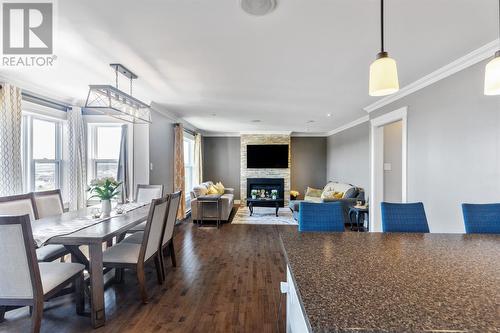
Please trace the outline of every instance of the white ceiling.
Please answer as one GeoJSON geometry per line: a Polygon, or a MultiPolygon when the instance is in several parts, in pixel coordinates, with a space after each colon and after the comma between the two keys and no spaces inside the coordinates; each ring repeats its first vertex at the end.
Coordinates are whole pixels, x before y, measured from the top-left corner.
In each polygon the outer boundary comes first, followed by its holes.
{"type": "MultiPolygon", "coordinates": [[[[148,102],[154,102],[203,130],[218,132],[263,131],[326,132],[366,115],[362,108],[377,100],[368,96],[368,68],[379,49],[379,0],[279,0],[276,10],[267,16],[257,17],[246,14],[240,9],[238,0],[156,0],[144,1],[122,0],[58,0],[55,54],[58,58],[54,68],[0,69],[0,75],[39,93],[73,103],[84,103],[88,84],[114,83],[114,74],[108,64],[120,62],[140,76],[134,86],[134,95],[148,102]]],[[[497,0],[386,0],[386,48],[397,63],[402,87],[497,38],[497,0]]],[[[122,89],[127,90],[129,84],[123,81],[122,89]]]]}

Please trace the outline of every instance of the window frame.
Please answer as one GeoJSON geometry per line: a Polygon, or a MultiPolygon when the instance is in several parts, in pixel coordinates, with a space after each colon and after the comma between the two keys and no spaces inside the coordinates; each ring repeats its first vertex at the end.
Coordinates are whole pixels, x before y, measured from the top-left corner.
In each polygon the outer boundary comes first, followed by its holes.
{"type": "Polygon", "coordinates": [[[63,144],[63,138],[62,129],[64,120],[57,118],[38,114],[31,111],[25,111],[23,107],[22,120],[22,155],[23,177],[23,187],[25,192],[37,192],[36,186],[35,173],[37,163],[38,164],[54,164],[56,173],[55,178],[55,189],[61,189],[62,182],[62,178],[63,144]],[[33,124],[34,120],[49,122],[55,124],[55,159],[33,159],[33,124]]]}

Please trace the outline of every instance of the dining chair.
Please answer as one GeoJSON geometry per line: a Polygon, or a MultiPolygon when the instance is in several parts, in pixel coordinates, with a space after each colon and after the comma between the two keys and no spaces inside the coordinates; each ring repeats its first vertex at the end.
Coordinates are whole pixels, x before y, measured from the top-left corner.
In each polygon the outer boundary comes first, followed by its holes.
{"type": "Polygon", "coordinates": [[[466,233],[477,233],[500,234],[500,203],[486,204],[464,204],[462,206],[464,221],[466,233]]]}
{"type": "MultiPolygon", "coordinates": [[[[136,189],[135,202],[142,203],[150,203],[153,199],[157,199],[163,197],[164,187],[163,185],[151,185],[139,184],[136,189]]],[[[132,228],[126,232],[130,233],[134,233],[144,231],[145,226],[146,222],[142,222],[144,223],[139,224],[133,228],[132,228]]]]}
{"type": "MultiPolygon", "coordinates": [[[[52,190],[33,193],[35,206],[35,210],[37,213],[37,219],[60,215],[64,213],[64,206],[60,189],[52,190]]],[[[70,253],[63,245],[49,244],[42,247],[37,250],[37,256],[39,261],[52,261],[62,257],[70,253]]]]}
{"type": "MultiPolygon", "coordinates": [[[[38,212],[34,194],[32,193],[2,197],[0,197],[0,215],[16,216],[28,214],[30,219],[32,222],[40,218],[38,212]]],[[[38,261],[43,261],[50,262],[62,257],[69,253],[63,245],[54,245],[50,244],[40,247],[36,251],[38,261]]],[[[42,212],[46,213],[46,208],[42,206],[42,212]]]]}
{"type": "Polygon", "coordinates": [[[169,196],[162,198],[152,200],[144,232],[142,236],[142,241],[140,244],[123,241],[107,249],[103,253],[103,266],[109,268],[123,269],[127,268],[136,270],[142,301],[143,303],[147,303],[148,299],[145,283],[145,265],[154,260],[157,275],[158,283],[162,284],[163,280],[161,268],[161,260],[159,248],[160,248],[170,201],[169,196]]]}
{"type": "Polygon", "coordinates": [[[0,321],[4,320],[4,314],[8,307],[30,306],[32,310],[32,332],[40,332],[44,301],[56,296],[65,287],[72,283],[75,287],[76,301],[76,314],[83,314],[84,308],[84,265],[76,263],[62,263],[56,262],[48,263],[44,262],[40,263],[37,261],[29,214],[19,216],[0,216],[0,265],[0,321]]]}
{"type": "Polygon", "coordinates": [[[176,267],[176,259],[174,247],[174,229],[177,219],[177,214],[182,197],[182,191],[178,191],[170,195],[170,204],[168,212],[166,224],[164,230],[161,248],[160,250],[161,256],[162,269],[164,280],[166,276],[166,270],[164,262],[164,254],[170,256],[171,262],[173,267],[176,267]]]}
{"type": "Polygon", "coordinates": [[[420,202],[416,203],[395,203],[381,202],[382,227],[384,232],[393,232],[416,233],[429,233],[429,229],[424,207],[423,203],[420,202]]]}

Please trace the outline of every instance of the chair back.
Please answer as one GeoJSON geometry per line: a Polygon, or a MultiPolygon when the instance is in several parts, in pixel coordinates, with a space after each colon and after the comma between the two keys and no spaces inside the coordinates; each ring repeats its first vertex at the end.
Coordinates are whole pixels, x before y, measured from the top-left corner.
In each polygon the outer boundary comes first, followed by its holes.
{"type": "Polygon", "coordinates": [[[33,299],[42,293],[40,273],[37,261],[31,227],[30,216],[27,214],[20,216],[10,216],[0,217],[0,304],[6,304],[1,300],[28,300],[33,299]]]}
{"type": "Polygon", "coordinates": [[[55,190],[39,192],[33,192],[36,210],[38,214],[39,219],[50,216],[60,215],[64,213],[64,208],[60,188],[55,190]]]}
{"type": "Polygon", "coordinates": [[[34,197],[32,193],[16,195],[12,196],[0,197],[0,215],[15,216],[25,215],[28,214],[31,221],[38,219],[38,214],[36,210],[36,206],[34,201],[34,197]]]}
{"type": "Polygon", "coordinates": [[[462,204],[462,208],[466,233],[481,233],[500,234],[500,203],[495,203],[493,204],[462,204]]]}
{"type": "Polygon", "coordinates": [[[167,219],[163,237],[162,245],[164,245],[170,241],[173,237],[174,228],[177,218],[177,214],[182,196],[182,191],[178,191],[170,195],[170,203],[168,211],[167,219]]]}
{"type": "Polygon", "coordinates": [[[301,232],[343,232],[345,228],[346,217],[344,207],[344,203],[340,201],[320,203],[308,202],[299,202],[299,216],[298,220],[299,224],[298,229],[301,232]]]}
{"type": "Polygon", "coordinates": [[[414,203],[392,203],[382,202],[381,206],[382,224],[384,232],[394,232],[417,233],[429,233],[429,229],[426,217],[424,206],[422,202],[414,203]]]}
{"type": "Polygon", "coordinates": [[[161,244],[170,202],[170,197],[167,196],[162,198],[152,200],[150,208],[147,222],[145,227],[141,250],[139,258],[145,261],[147,260],[157,252],[161,244]]]}
{"type": "Polygon", "coordinates": [[[162,185],[150,185],[138,184],[136,190],[135,201],[141,203],[148,203],[152,201],[153,199],[157,199],[163,197],[164,186],[162,185]]]}

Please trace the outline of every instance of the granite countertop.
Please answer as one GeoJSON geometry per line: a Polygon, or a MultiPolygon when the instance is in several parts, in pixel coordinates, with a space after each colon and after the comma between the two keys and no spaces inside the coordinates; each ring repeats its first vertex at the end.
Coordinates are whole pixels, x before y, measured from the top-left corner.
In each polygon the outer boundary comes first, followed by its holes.
{"type": "Polygon", "coordinates": [[[280,232],[287,262],[296,286],[303,310],[313,332],[500,332],[500,235],[420,234],[360,233],[349,232],[341,233],[300,233],[294,228],[282,228],[280,232]]]}

